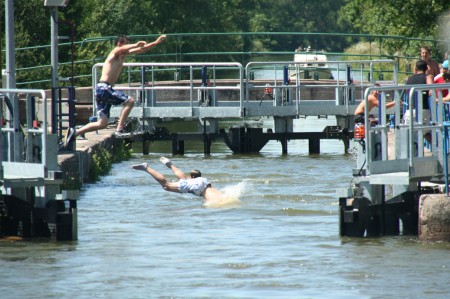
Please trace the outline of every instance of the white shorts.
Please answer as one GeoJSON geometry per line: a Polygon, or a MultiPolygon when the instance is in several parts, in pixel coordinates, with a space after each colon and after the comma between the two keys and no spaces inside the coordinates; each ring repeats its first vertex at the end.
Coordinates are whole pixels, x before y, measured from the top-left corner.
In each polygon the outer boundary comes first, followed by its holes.
{"type": "MultiPolygon", "coordinates": [[[[422,112],[422,125],[427,126],[431,125],[430,124],[431,118],[431,114],[429,109],[424,109],[422,112]]],[[[403,118],[404,124],[408,125],[410,122],[410,112],[408,109],[403,116],[403,118]]],[[[424,134],[427,133],[431,132],[431,130],[427,130],[423,131],[424,134]]],[[[413,109],[413,116],[415,119],[416,112],[415,114],[415,109],[413,109]]]]}

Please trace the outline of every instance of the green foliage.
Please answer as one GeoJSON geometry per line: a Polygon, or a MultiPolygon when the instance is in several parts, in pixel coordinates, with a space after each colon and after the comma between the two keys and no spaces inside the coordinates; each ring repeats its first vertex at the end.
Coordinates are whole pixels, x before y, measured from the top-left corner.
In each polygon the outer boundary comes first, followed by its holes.
{"type": "Polygon", "coordinates": [[[90,166],[89,173],[89,178],[92,182],[98,180],[100,176],[103,176],[108,174],[112,166],[112,164],[118,162],[129,159],[132,155],[132,151],[130,143],[121,142],[117,142],[116,148],[108,149],[101,146],[92,156],[92,162],[90,166]]]}
{"type": "Polygon", "coordinates": [[[114,162],[117,162],[130,159],[132,156],[133,152],[132,148],[132,144],[130,143],[123,142],[119,142],[116,148],[115,149],[114,162]]]}
{"type": "Polygon", "coordinates": [[[108,174],[108,173],[112,166],[112,155],[108,150],[104,148],[101,148],[95,152],[92,156],[92,162],[89,169],[89,177],[91,181],[95,181],[99,179],[100,176],[108,174]]]}
{"type": "MultiPolygon", "coordinates": [[[[250,24],[250,31],[269,32],[322,32],[326,33],[337,32],[351,32],[351,28],[343,27],[337,23],[339,8],[346,2],[342,0],[332,1],[328,0],[322,1],[298,1],[294,0],[274,1],[267,1],[260,1],[260,7],[249,20],[250,24]]],[[[330,51],[341,51],[345,44],[345,40],[341,38],[336,38],[331,39],[327,36],[320,37],[316,36],[311,36],[300,39],[294,36],[280,36],[276,37],[270,36],[261,43],[265,45],[267,50],[294,50],[300,46],[305,47],[309,45],[316,49],[324,49],[330,51]]]]}
{"type": "Polygon", "coordinates": [[[61,190],[80,190],[82,185],[80,178],[75,176],[71,176],[66,174],[66,179],[65,177],[63,184],[59,187],[61,187],[61,190]]]}
{"type": "MultiPolygon", "coordinates": [[[[374,0],[347,0],[346,6],[343,6],[339,12],[340,17],[339,22],[353,27],[355,32],[369,34],[400,36],[425,39],[437,39],[439,31],[439,19],[450,7],[450,2],[447,0],[435,0],[431,1],[419,0],[411,0],[407,1],[401,0],[380,1],[374,0]]],[[[397,53],[406,56],[418,56],[421,43],[412,41],[408,42],[397,40],[390,40],[386,46],[389,50],[389,54],[397,53]]],[[[436,49],[439,45],[429,45],[436,49]]]]}
{"type": "MultiPolygon", "coordinates": [[[[239,35],[244,32],[334,33],[338,32],[347,33],[400,36],[411,37],[409,41],[394,38],[383,42],[382,46],[387,55],[418,56],[418,49],[422,43],[414,38],[427,39],[445,38],[444,48],[448,48],[448,22],[438,23],[450,5],[449,0],[392,0],[388,1],[368,0],[325,0],[321,1],[299,0],[227,0],[180,0],[175,2],[168,0],[72,0],[67,7],[58,9],[59,36],[70,36],[74,32],[75,49],[74,60],[78,62],[75,66],[76,85],[90,85],[88,75],[94,63],[101,62],[113,46],[112,39],[108,38],[97,42],[81,42],[91,38],[114,37],[118,34],[141,35],[148,41],[162,33],[168,34],[170,38],[163,44],[136,58],[143,62],[151,61],[186,62],[201,59],[205,61],[238,61],[244,63],[244,58],[231,52],[280,51],[292,51],[301,45],[334,52],[341,52],[350,45],[362,40],[360,36],[352,38],[335,35],[316,35],[302,36],[293,34],[239,35]],[[181,37],[176,33],[219,33],[229,32],[237,34],[208,36],[188,35],[181,37]],[[204,52],[203,56],[192,56],[187,53],[204,52]],[[211,55],[220,52],[229,52],[221,55],[211,55]]],[[[14,1],[16,48],[50,45],[50,7],[44,7],[42,0],[14,1]]],[[[20,70],[17,81],[46,81],[45,89],[50,85],[50,48],[16,51],[16,68],[20,70]],[[36,70],[35,66],[45,66],[36,70]]],[[[59,77],[70,76],[72,54],[70,43],[60,44],[58,56],[61,66],[59,77]]],[[[436,57],[442,57],[443,45],[430,42],[436,57]]],[[[0,28],[4,28],[4,18],[0,18],[0,28]]],[[[369,42],[380,42],[376,40],[365,39],[369,42]]],[[[0,10],[4,16],[4,4],[0,10]]]]}

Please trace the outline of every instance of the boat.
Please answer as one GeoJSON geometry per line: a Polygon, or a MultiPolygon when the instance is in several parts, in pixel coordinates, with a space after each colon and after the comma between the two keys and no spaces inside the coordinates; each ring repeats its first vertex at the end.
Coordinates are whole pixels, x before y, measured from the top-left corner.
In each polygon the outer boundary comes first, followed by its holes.
{"type": "Polygon", "coordinates": [[[328,59],[325,51],[313,51],[309,45],[307,48],[297,48],[294,55],[294,60],[295,64],[290,65],[290,72],[289,74],[291,79],[295,79],[298,75],[301,79],[312,79],[316,80],[325,79],[334,79],[331,71],[331,67],[327,64],[328,59]]]}

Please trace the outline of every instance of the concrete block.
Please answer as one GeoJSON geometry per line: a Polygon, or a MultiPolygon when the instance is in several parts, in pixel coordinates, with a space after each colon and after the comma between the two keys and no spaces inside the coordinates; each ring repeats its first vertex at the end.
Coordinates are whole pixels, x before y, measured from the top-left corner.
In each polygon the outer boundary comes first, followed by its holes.
{"type": "Polygon", "coordinates": [[[424,241],[443,241],[450,242],[450,198],[443,194],[427,194],[421,196],[419,202],[419,240],[424,241]]]}

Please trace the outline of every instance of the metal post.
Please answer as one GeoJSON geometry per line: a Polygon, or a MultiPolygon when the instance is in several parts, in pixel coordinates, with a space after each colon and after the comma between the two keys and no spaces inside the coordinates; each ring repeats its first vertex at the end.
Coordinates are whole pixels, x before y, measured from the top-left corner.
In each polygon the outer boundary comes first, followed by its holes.
{"type": "Polygon", "coordinates": [[[53,88],[57,87],[58,75],[58,9],[56,6],[51,8],[51,14],[51,52],[52,80],[52,88],[53,88]]]}
{"type": "Polygon", "coordinates": [[[381,201],[382,199],[381,206],[381,215],[380,228],[382,235],[386,235],[386,198],[385,189],[385,185],[381,185],[381,201]]]}
{"type": "Polygon", "coordinates": [[[443,142],[443,157],[444,167],[445,187],[445,192],[447,197],[449,194],[449,190],[448,171],[448,148],[449,144],[448,139],[449,135],[448,131],[450,126],[450,122],[443,122],[444,139],[443,142]]]}
{"type": "Polygon", "coordinates": [[[202,68],[202,86],[207,86],[207,68],[208,67],[204,66],[202,68]]]}
{"type": "Polygon", "coordinates": [[[51,126],[53,134],[57,133],[59,126],[57,123],[56,111],[57,103],[57,98],[56,89],[58,85],[58,9],[56,6],[51,8],[51,15],[50,19],[51,25],[51,67],[52,65],[51,72],[51,117],[51,126]]]}
{"type": "MultiPolygon", "coordinates": [[[[5,5],[5,22],[6,38],[5,36],[6,44],[6,85],[2,88],[13,89],[16,87],[15,68],[15,45],[14,22],[14,0],[6,0],[5,5]]],[[[8,96],[12,101],[12,93],[8,96]]]]}
{"type": "MultiPolygon", "coordinates": [[[[14,21],[14,0],[6,0],[5,5],[5,19],[6,41],[6,84],[3,88],[9,89],[13,89],[16,87],[15,74],[15,44],[14,21]]],[[[7,152],[8,157],[7,161],[16,161],[18,151],[15,150],[14,143],[16,139],[14,134],[8,134],[8,141],[9,149],[7,152]]],[[[8,97],[13,105],[16,103],[15,99],[16,95],[15,93],[9,93],[8,97]]],[[[18,110],[15,110],[16,107],[13,107],[14,115],[18,114],[18,110]]],[[[7,120],[9,120],[9,113],[6,113],[7,120]]],[[[13,127],[18,126],[14,120],[13,127]]]]}

